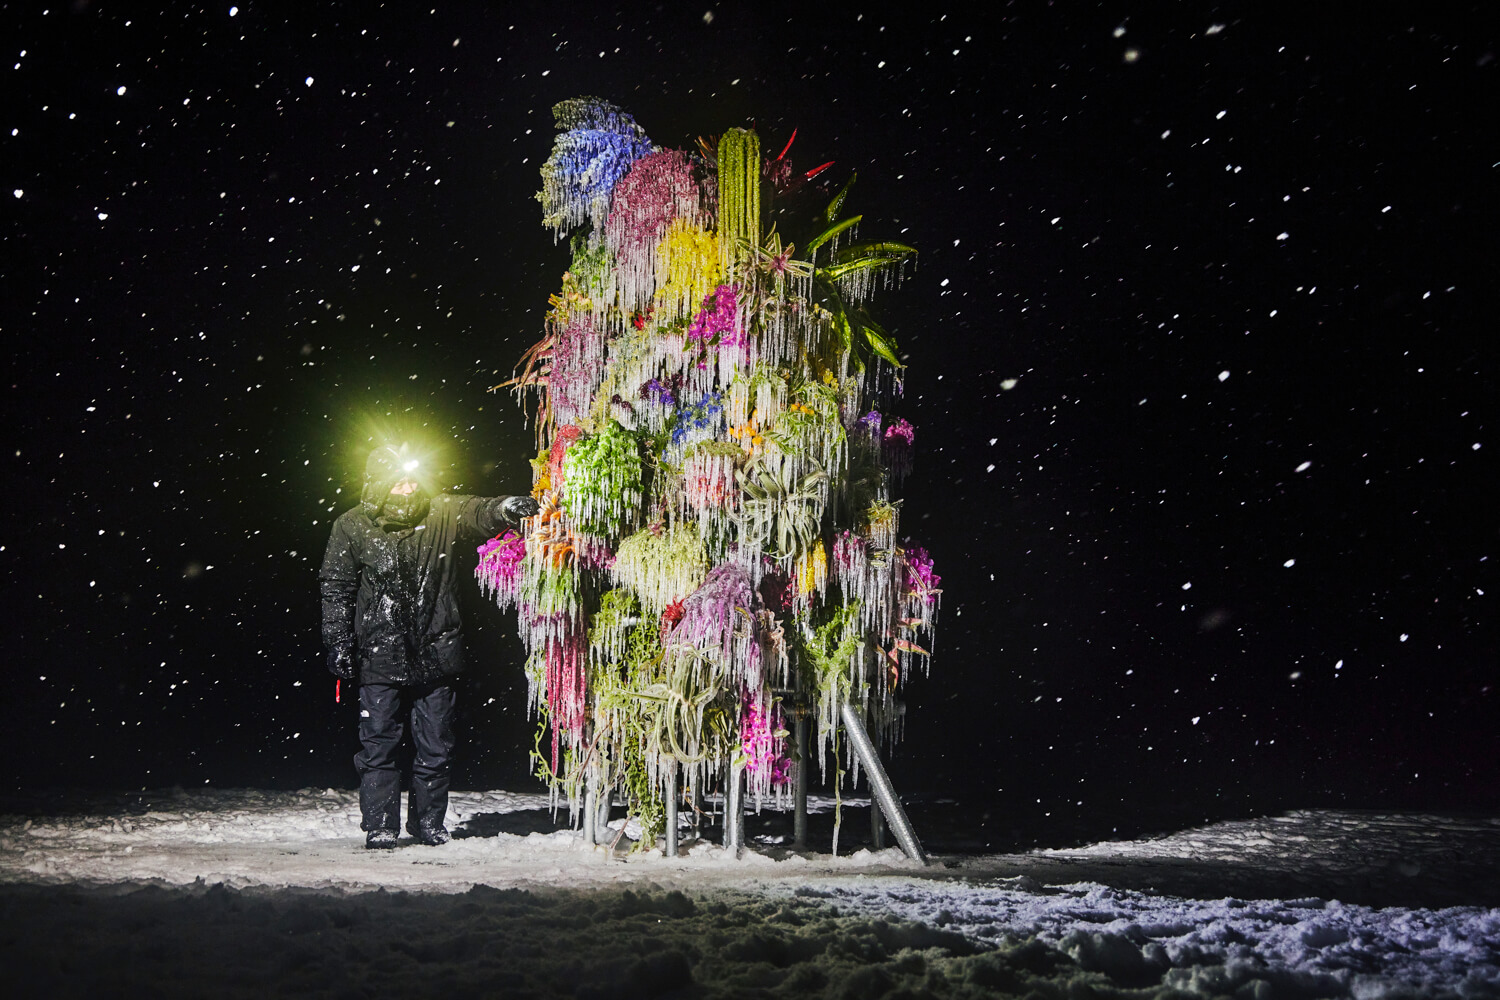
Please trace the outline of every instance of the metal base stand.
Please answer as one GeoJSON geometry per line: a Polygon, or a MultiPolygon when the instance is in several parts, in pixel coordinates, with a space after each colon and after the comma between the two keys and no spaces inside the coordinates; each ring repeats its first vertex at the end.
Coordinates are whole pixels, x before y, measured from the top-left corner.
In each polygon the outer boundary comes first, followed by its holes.
{"type": "MultiPolygon", "coordinates": [[[[885,833],[888,826],[905,855],[923,865],[928,864],[928,860],[868,734],[858,710],[850,703],[841,706],[840,717],[851,747],[865,771],[872,790],[872,839],[875,849],[884,849],[885,833]]],[[[793,850],[805,850],[807,843],[808,772],[811,762],[808,750],[809,723],[807,711],[799,706],[793,709],[797,759],[794,799],[793,850]]],[[[730,767],[725,797],[724,846],[739,852],[744,846],[743,768],[730,767]]]]}

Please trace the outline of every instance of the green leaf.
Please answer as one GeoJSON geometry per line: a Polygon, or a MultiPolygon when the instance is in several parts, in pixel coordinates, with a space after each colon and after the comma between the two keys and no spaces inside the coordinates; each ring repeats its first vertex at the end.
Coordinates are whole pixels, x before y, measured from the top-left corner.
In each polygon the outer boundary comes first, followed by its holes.
{"type": "Polygon", "coordinates": [[[813,253],[816,249],[835,236],[855,225],[862,219],[861,215],[848,218],[835,223],[821,233],[810,240],[804,249],[810,260],[813,253]]]}
{"type": "Polygon", "coordinates": [[[896,345],[894,340],[882,330],[872,323],[867,323],[862,328],[864,335],[872,350],[879,356],[898,369],[904,367],[896,355],[896,345]]]}
{"type": "Polygon", "coordinates": [[[863,243],[853,244],[843,249],[836,255],[835,260],[842,261],[870,252],[887,255],[911,256],[917,254],[917,250],[909,245],[893,241],[872,241],[863,243]]]}
{"type": "Polygon", "coordinates": [[[856,244],[839,251],[833,262],[819,270],[828,277],[835,280],[865,270],[874,270],[901,263],[917,253],[915,249],[903,244],[890,242],[856,244]]]}
{"type": "Polygon", "coordinates": [[[831,223],[835,220],[850,189],[857,177],[856,171],[849,178],[830,203],[824,213],[825,221],[831,223]]]}

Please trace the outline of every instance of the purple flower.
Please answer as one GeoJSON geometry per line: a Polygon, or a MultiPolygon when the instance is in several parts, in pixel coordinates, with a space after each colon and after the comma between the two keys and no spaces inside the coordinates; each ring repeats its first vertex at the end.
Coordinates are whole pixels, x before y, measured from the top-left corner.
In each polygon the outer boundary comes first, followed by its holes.
{"type": "Polygon", "coordinates": [[[640,397],[644,400],[667,406],[675,405],[676,399],[672,389],[658,379],[653,377],[641,386],[640,397]]]}
{"type": "Polygon", "coordinates": [[[734,563],[723,563],[711,570],[698,589],[683,600],[683,615],[669,635],[673,642],[684,643],[701,649],[720,653],[726,661],[730,661],[736,624],[742,620],[741,609],[746,614],[753,613],[755,595],[748,572],[734,563]]]}

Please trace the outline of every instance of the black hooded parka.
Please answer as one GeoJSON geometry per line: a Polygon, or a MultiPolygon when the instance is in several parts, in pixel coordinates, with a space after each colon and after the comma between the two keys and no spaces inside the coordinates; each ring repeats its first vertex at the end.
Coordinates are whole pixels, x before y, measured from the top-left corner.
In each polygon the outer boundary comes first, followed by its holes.
{"type": "Polygon", "coordinates": [[[455,585],[458,545],[462,538],[477,542],[493,536],[509,525],[502,508],[508,497],[489,498],[460,495],[397,497],[389,494],[397,479],[367,477],[360,505],[339,516],[334,523],[319,576],[322,606],[322,637],[329,651],[351,650],[361,683],[428,684],[452,677],[463,669],[463,638],[455,585]]]}

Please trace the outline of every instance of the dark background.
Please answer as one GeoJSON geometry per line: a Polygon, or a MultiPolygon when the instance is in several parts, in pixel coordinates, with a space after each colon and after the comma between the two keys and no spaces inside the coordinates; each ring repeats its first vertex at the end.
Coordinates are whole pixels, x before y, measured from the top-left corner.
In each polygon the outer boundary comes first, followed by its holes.
{"type": "MultiPolygon", "coordinates": [[[[6,495],[0,538],[7,677],[5,787],[353,786],[354,707],[335,704],[318,639],[315,576],[332,519],[352,502],[370,432],[387,428],[446,439],[466,492],[524,491],[533,436],[512,397],[489,392],[534,340],[568,255],[541,226],[535,195],[558,100],[589,93],[620,103],[664,147],[754,122],[772,152],[798,129],[791,156],[804,168],[832,158],[831,184],[860,171],[848,207],[865,214],[862,235],[907,240],[923,252],[914,274],[879,304],[909,363],[902,413],[918,425],[918,469],[906,490],[904,529],[931,549],[946,592],[930,678],[915,681],[892,775],[916,813],[954,796],[999,843],[1078,838],[1300,806],[1493,810],[1499,806],[1494,471],[1497,41],[1483,4],[1440,18],[1433,4],[1396,16],[1377,5],[1314,5],[1305,19],[1281,20],[1262,5],[998,5],[982,18],[919,4],[892,18],[833,5],[511,5],[466,3],[142,5],[62,2],[50,10],[6,4],[0,219],[6,495]]],[[[523,787],[531,732],[514,623],[473,594],[462,787],[523,787]]]]}

